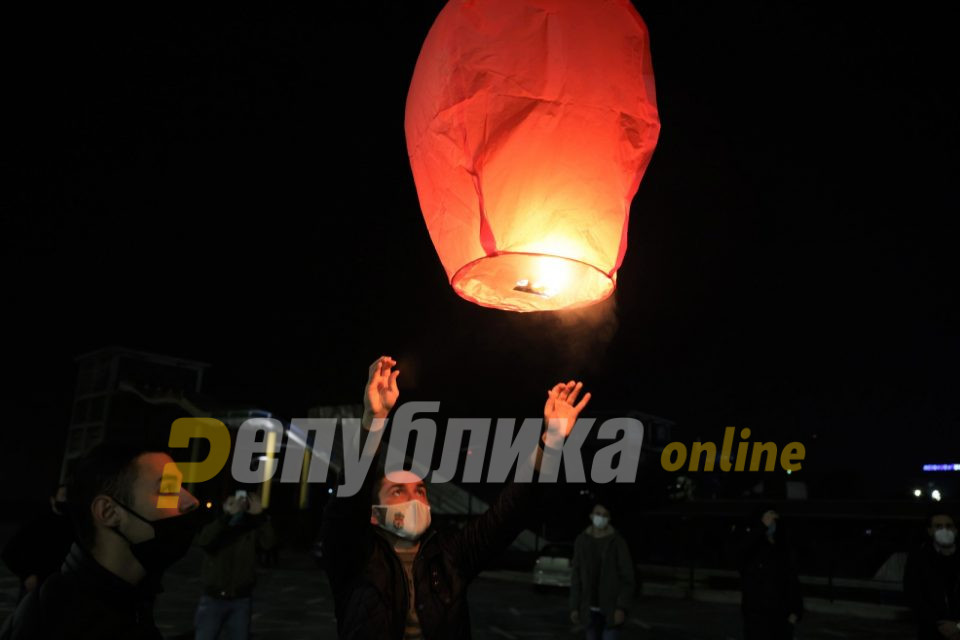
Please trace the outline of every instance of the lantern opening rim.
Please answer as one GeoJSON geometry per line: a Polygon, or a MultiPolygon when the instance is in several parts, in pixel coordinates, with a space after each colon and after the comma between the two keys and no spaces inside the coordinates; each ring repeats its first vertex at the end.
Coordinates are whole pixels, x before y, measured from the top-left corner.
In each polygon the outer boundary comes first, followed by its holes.
{"type": "Polygon", "coordinates": [[[589,263],[562,255],[534,252],[510,251],[498,251],[468,262],[457,270],[450,279],[450,284],[459,296],[473,303],[484,307],[516,312],[560,311],[578,308],[598,303],[612,295],[616,288],[616,271],[608,273],[589,263]],[[569,287],[555,295],[545,296],[541,294],[530,293],[516,287],[519,282],[529,279],[525,271],[510,274],[510,263],[525,258],[541,261],[545,259],[577,271],[572,295],[569,287]],[[507,261],[508,275],[499,277],[496,288],[482,282],[477,282],[474,276],[481,266],[491,266],[492,261],[500,265],[507,261]]]}

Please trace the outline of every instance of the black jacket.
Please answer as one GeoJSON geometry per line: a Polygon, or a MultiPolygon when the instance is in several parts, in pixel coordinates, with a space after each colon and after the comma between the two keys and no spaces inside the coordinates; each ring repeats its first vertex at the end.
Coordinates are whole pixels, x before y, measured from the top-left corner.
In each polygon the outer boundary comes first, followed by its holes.
{"type": "Polygon", "coordinates": [[[767,538],[766,527],[758,524],[747,529],[740,545],[739,556],[742,585],[742,609],[745,614],[769,615],[785,619],[790,614],[795,614],[799,619],[803,613],[803,602],[793,554],[782,537],[775,537],[772,545],[767,538]]]}
{"type": "Polygon", "coordinates": [[[938,553],[929,542],[927,543],[909,556],[904,575],[904,591],[914,610],[918,625],[918,637],[922,640],[930,638],[943,639],[937,629],[938,620],[960,620],[960,552],[947,556],[938,553]]]}
{"type": "Polygon", "coordinates": [[[0,633],[1,640],[162,640],[153,620],[153,602],[160,587],[151,584],[131,585],[105,569],[78,545],[74,544],[60,571],[50,576],[40,589],[28,594],[7,621],[0,633]]]}
{"type": "Polygon", "coordinates": [[[232,516],[225,514],[217,518],[202,528],[196,539],[195,544],[205,550],[201,578],[205,594],[214,598],[233,599],[251,596],[256,580],[256,554],[258,549],[269,549],[275,545],[276,538],[272,524],[266,514],[254,515],[244,513],[234,521],[232,516]]]}
{"type": "MultiPolygon", "coordinates": [[[[325,508],[321,533],[327,570],[334,597],[339,637],[348,640],[402,640],[408,603],[408,587],[402,563],[390,544],[370,522],[373,473],[368,473],[364,486],[354,497],[332,498],[325,508]]],[[[506,485],[489,509],[459,530],[437,531],[431,527],[423,534],[413,568],[416,608],[423,636],[427,640],[465,640],[471,637],[466,587],[487,563],[501,554],[525,527],[540,490],[536,483],[511,483],[506,485]]]]}

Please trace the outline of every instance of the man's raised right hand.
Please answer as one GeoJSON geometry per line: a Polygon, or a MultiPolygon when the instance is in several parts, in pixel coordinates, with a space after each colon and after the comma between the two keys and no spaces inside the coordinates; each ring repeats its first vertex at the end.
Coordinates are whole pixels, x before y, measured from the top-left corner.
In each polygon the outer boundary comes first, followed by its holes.
{"type": "Polygon", "coordinates": [[[399,396],[399,392],[396,381],[400,371],[393,368],[397,365],[395,360],[388,356],[382,356],[369,366],[368,378],[364,396],[364,409],[365,417],[374,418],[386,418],[395,405],[399,396]]]}

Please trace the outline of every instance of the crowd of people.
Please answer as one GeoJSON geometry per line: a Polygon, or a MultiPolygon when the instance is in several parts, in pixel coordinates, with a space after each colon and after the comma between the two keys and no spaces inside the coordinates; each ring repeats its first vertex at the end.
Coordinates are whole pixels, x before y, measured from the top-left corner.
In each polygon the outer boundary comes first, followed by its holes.
{"type": "MultiPolygon", "coordinates": [[[[224,498],[219,514],[212,519],[184,487],[168,453],[118,444],[101,444],[91,451],[50,499],[50,511],[23,527],[7,545],[1,558],[21,581],[20,603],[0,630],[0,640],[161,639],[153,609],[164,572],[194,545],[203,550],[202,591],[193,626],[197,640],[250,638],[258,553],[276,548],[276,533],[258,495],[239,490],[224,498]]],[[[422,478],[408,471],[387,471],[379,454],[380,465],[367,474],[363,489],[350,497],[332,497],[324,509],[321,532],[339,637],[351,639],[463,639],[472,636],[466,591],[473,580],[494,562],[529,523],[546,491],[557,490],[556,485],[508,482],[486,511],[457,529],[432,527],[429,495],[422,478]]],[[[635,566],[626,540],[614,526],[611,511],[596,503],[574,545],[568,617],[590,639],[616,640],[635,602],[635,566]]],[[[748,524],[738,554],[742,579],[743,636],[747,640],[791,639],[805,612],[793,552],[779,532],[777,510],[765,508],[748,524]]],[[[937,510],[927,521],[927,542],[908,559],[904,587],[916,614],[919,639],[960,638],[960,557],[957,553],[955,519],[937,510]]],[[[580,382],[568,381],[548,390],[543,421],[560,428],[544,429],[539,443],[518,462],[539,471],[545,448],[558,449],[591,398],[580,382]]],[[[386,419],[399,398],[397,361],[385,356],[371,364],[364,398],[363,437],[388,426],[386,419]]]]}

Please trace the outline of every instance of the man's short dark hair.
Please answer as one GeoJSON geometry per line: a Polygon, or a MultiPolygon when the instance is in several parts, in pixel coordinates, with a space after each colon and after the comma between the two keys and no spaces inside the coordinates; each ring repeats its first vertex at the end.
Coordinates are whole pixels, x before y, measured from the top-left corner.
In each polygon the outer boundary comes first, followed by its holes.
{"type": "Polygon", "coordinates": [[[374,474],[372,483],[371,504],[372,506],[380,503],[379,494],[386,476],[385,457],[381,455],[371,465],[369,473],[374,474]]]}
{"type": "Polygon", "coordinates": [[[94,543],[95,529],[90,507],[94,499],[99,495],[107,495],[127,505],[133,503],[133,486],[137,476],[136,460],[143,454],[156,451],[139,445],[115,443],[103,443],[96,446],[79,461],[74,469],[67,490],[67,503],[73,521],[77,539],[84,548],[90,550],[94,543]]]}
{"type": "Polygon", "coordinates": [[[926,513],[925,526],[928,528],[932,527],[932,521],[935,516],[946,516],[951,518],[956,526],[957,520],[953,513],[951,513],[949,509],[937,502],[927,508],[926,513]]]}

